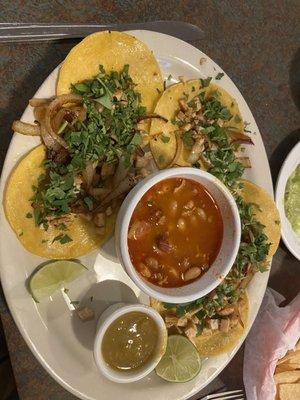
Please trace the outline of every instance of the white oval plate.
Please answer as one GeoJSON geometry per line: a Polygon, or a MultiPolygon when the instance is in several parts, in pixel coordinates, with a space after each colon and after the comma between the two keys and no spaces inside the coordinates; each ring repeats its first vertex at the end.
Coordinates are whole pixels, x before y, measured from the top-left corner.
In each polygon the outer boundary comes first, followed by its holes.
{"type": "MultiPolygon", "coordinates": [[[[222,371],[240,347],[256,316],[266,288],[269,273],[256,274],[249,287],[250,309],[249,324],[244,336],[229,353],[204,360],[202,370],[196,378],[184,384],[174,384],[163,381],[153,373],[139,382],[123,385],[112,383],[99,374],[93,360],[93,354],[91,348],[95,327],[93,322],[79,323],[69,310],[73,308],[68,302],[68,296],[73,300],[79,298],[95,279],[92,275],[87,274],[79,285],[75,283],[68,295],[62,292],[56,293],[50,300],[36,305],[26,289],[25,281],[35,267],[44,260],[25,251],[7,222],[1,206],[0,223],[0,245],[1,279],[8,305],[15,321],[26,342],[36,357],[53,378],[65,388],[81,399],[96,400],[105,400],[117,398],[124,400],[178,400],[187,399],[205,386],[222,371]]],[[[147,44],[157,58],[166,79],[170,74],[175,78],[181,76],[192,78],[211,76],[215,77],[222,69],[202,52],[183,41],[167,35],[146,31],[133,31],[131,33],[147,44]],[[200,58],[206,58],[205,62],[200,65],[200,58]]],[[[139,291],[131,282],[118,263],[114,255],[112,239],[99,253],[94,252],[80,259],[83,263],[96,271],[98,284],[94,284],[85,297],[87,302],[91,293],[94,297],[93,305],[97,312],[113,302],[134,300],[134,294],[139,295],[139,291]]],[[[253,132],[252,137],[255,146],[247,147],[246,153],[250,158],[253,168],[246,173],[245,177],[266,189],[273,196],[271,176],[268,162],[261,136],[252,114],[241,94],[227,74],[217,83],[226,89],[238,102],[242,116],[249,123],[248,128],[253,132]]],[[[1,185],[2,197],[7,177],[20,158],[40,141],[36,138],[15,134],[12,139],[3,170],[1,185]]],[[[48,97],[54,95],[58,70],[58,66],[44,82],[36,93],[36,97],[48,97]]],[[[22,117],[24,121],[34,121],[32,109],[27,107],[22,117]]]]}
{"type": "Polygon", "coordinates": [[[300,260],[300,239],[293,230],[291,225],[289,221],[286,216],[284,208],[284,199],[286,184],[288,179],[295,169],[300,162],[300,141],[290,152],[286,158],[280,170],[276,186],[276,204],[280,214],[281,224],[281,230],[282,238],[285,244],[289,250],[296,258],[300,260]]]}

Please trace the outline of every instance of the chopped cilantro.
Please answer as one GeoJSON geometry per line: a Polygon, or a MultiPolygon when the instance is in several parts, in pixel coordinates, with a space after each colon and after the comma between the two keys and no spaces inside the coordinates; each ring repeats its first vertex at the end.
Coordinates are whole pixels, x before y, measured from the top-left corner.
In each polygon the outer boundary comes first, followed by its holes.
{"type": "Polygon", "coordinates": [[[195,140],[194,142],[193,136],[191,131],[187,131],[189,132],[185,132],[182,136],[182,139],[185,146],[191,148],[194,144],[195,140]]]}
{"type": "Polygon", "coordinates": [[[222,78],[225,74],[221,72],[217,74],[215,78],[217,80],[221,80],[222,78]]]}
{"type": "Polygon", "coordinates": [[[160,137],[162,142],[164,143],[168,143],[170,141],[170,137],[165,135],[161,135],[161,137],[160,137]]]}
{"type": "Polygon", "coordinates": [[[84,200],[84,202],[87,206],[90,211],[93,210],[94,204],[93,199],[90,197],[85,197],[84,200]]]}
{"type": "Polygon", "coordinates": [[[32,213],[30,212],[29,211],[26,215],[26,219],[27,218],[29,219],[33,217],[32,213]]]}
{"type": "Polygon", "coordinates": [[[64,223],[60,223],[57,227],[58,229],[63,231],[67,230],[67,227],[64,223]]]}
{"type": "Polygon", "coordinates": [[[62,233],[52,239],[52,243],[56,241],[58,241],[62,244],[65,244],[70,242],[73,240],[66,234],[62,234],[62,233]]]}
{"type": "Polygon", "coordinates": [[[201,85],[204,89],[204,87],[208,87],[212,79],[212,77],[209,77],[205,79],[200,78],[201,85]]]}
{"type": "MultiPolygon", "coordinates": [[[[146,109],[141,104],[140,95],[136,90],[136,86],[129,74],[129,66],[125,65],[120,72],[112,71],[108,73],[100,65],[98,75],[93,78],[71,86],[73,92],[81,95],[86,113],[86,117],[83,121],[79,119],[67,124],[63,123],[60,130],[61,135],[67,143],[69,156],[67,163],[60,164],[48,159],[44,162],[45,172],[39,176],[37,183],[33,188],[34,194],[31,200],[36,225],[42,225],[46,229],[50,220],[64,216],[75,210],[81,212],[90,211],[97,206],[97,201],[87,193],[85,185],[81,185],[79,178],[89,163],[116,163],[123,160],[125,166],[130,166],[133,161],[133,156],[142,140],[138,123],[146,113],[146,109]]],[[[65,235],[57,240],[67,243],[69,237],[65,235]]],[[[104,181],[99,181],[100,188],[104,181]]]]}
{"type": "Polygon", "coordinates": [[[164,164],[165,160],[165,158],[162,154],[160,156],[159,154],[158,160],[159,165],[160,164],[164,164]]]}

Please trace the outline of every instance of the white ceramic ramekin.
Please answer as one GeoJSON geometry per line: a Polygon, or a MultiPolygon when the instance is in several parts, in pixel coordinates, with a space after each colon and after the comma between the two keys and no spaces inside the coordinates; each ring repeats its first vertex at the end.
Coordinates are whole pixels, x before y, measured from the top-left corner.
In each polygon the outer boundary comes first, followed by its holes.
{"type": "Polygon", "coordinates": [[[148,295],[161,301],[171,303],[183,303],[193,301],[206,295],[219,285],[219,284],[229,272],[236,258],[240,243],[241,231],[241,224],[238,209],[235,200],[227,188],[215,177],[209,173],[195,168],[183,167],[167,169],[153,174],[137,184],[126,197],[121,207],[117,218],[115,235],[116,245],[116,250],[121,263],[130,277],[139,288],[148,295]],[[223,239],[219,253],[214,262],[205,274],[197,280],[184,286],[176,288],[165,288],[152,284],[147,281],[137,272],[132,263],[129,255],[127,237],[129,225],[133,211],[141,198],[152,186],[161,181],[173,177],[190,179],[200,183],[207,189],[214,198],[218,205],[223,219],[223,239]]]}
{"type": "Polygon", "coordinates": [[[94,358],[97,366],[103,375],[112,381],[119,383],[127,383],[136,381],[148,375],[156,366],[165,352],[167,343],[167,330],[164,321],[158,312],[146,305],[140,304],[131,304],[117,303],[107,308],[100,317],[98,322],[96,335],[94,345],[94,358]],[[154,356],[149,361],[146,365],[136,370],[125,372],[127,371],[118,371],[110,367],[105,361],[102,354],[102,341],[105,333],[108,328],[116,319],[125,314],[130,312],[141,312],[146,314],[154,320],[158,328],[159,335],[154,356]]]}

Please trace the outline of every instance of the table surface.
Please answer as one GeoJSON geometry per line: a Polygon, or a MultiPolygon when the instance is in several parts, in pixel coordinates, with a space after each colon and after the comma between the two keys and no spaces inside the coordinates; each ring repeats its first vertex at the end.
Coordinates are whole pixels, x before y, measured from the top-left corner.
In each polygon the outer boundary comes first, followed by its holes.
{"type": "MultiPolygon", "coordinates": [[[[207,54],[222,67],[238,86],[251,109],[262,134],[270,164],[274,183],[280,167],[289,150],[300,140],[299,118],[300,98],[300,53],[299,49],[300,27],[300,0],[290,1],[277,0],[272,1],[217,1],[188,0],[182,1],[155,0],[147,1],[87,1],[81,0],[47,1],[43,0],[13,1],[0,0],[1,17],[0,22],[82,22],[106,23],[111,22],[135,22],[164,19],[185,21],[198,25],[204,32],[204,38],[192,44],[207,54]]],[[[64,58],[76,41],[68,40],[63,42],[51,43],[17,44],[0,44],[0,78],[2,85],[0,96],[0,126],[1,130],[0,167],[2,167],[12,134],[10,127],[13,120],[19,118],[33,94],[48,75],[64,58]]],[[[76,399],[56,383],[39,364],[28,348],[17,329],[13,321],[2,294],[0,298],[0,310],[20,399],[51,400],[76,399]]],[[[282,243],[274,258],[269,282],[269,286],[281,293],[289,300],[296,295],[300,286],[300,275],[299,262],[289,254],[282,243]]],[[[228,366],[201,394],[202,395],[225,386],[231,389],[241,388],[243,384],[242,377],[243,347],[236,355],[228,366]]]]}

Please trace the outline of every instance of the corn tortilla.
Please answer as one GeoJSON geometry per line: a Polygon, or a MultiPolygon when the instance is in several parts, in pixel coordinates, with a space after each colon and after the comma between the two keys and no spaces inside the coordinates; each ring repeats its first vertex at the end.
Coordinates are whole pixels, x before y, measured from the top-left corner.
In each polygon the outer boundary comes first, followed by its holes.
{"type": "MultiPolygon", "coordinates": [[[[197,349],[199,353],[203,356],[215,356],[223,353],[232,349],[243,334],[248,320],[249,304],[248,297],[246,294],[239,302],[240,306],[239,308],[240,312],[240,316],[244,326],[238,324],[230,329],[228,333],[217,331],[213,332],[212,335],[201,335],[194,338],[193,342],[197,349]]],[[[155,299],[151,299],[150,303],[153,308],[157,311],[163,316],[166,314],[170,314],[170,310],[166,311],[164,308],[162,303],[155,299]]]]}
{"type": "Polygon", "coordinates": [[[63,232],[50,224],[47,231],[36,226],[33,218],[27,218],[26,214],[33,213],[30,200],[34,194],[32,189],[32,185],[36,185],[38,177],[44,170],[42,164],[45,158],[45,147],[40,145],[29,152],[17,165],[12,172],[7,182],[4,195],[4,208],[7,220],[16,234],[19,240],[27,251],[44,258],[53,259],[65,259],[76,258],[85,254],[95,249],[100,246],[112,236],[114,230],[114,226],[116,215],[112,215],[106,219],[106,234],[102,236],[97,233],[95,225],[91,221],[87,221],[78,216],[70,215],[66,223],[68,230],[63,232]],[[72,238],[71,242],[62,244],[58,241],[53,242],[53,238],[61,234],[66,233],[72,238]]]}
{"type": "MultiPolygon", "coordinates": [[[[151,120],[150,134],[151,138],[150,143],[152,153],[158,167],[162,169],[172,165],[177,149],[176,130],[179,128],[171,122],[179,110],[178,101],[187,95],[187,102],[205,90],[207,97],[217,91],[219,94],[218,99],[222,105],[227,107],[233,116],[232,120],[224,122],[224,126],[230,126],[234,128],[239,132],[243,132],[244,127],[241,115],[237,103],[233,97],[221,87],[213,83],[206,87],[202,88],[200,80],[190,80],[185,82],[181,82],[168,87],[163,93],[157,103],[154,112],[166,118],[168,122],[158,119],[151,120]],[[160,138],[168,137],[169,141],[165,142],[160,138]]],[[[176,165],[183,166],[192,166],[188,159],[190,150],[183,145],[180,156],[176,161],[176,165]]]]}
{"type": "Polygon", "coordinates": [[[255,209],[255,215],[258,221],[260,221],[265,227],[264,231],[268,238],[268,242],[272,244],[269,249],[268,258],[269,261],[272,258],[278,247],[280,240],[281,235],[280,216],[273,199],[271,197],[265,190],[253,183],[247,180],[241,180],[243,187],[241,191],[241,195],[247,203],[254,203],[258,205],[260,209],[255,209]]]}
{"type": "Polygon", "coordinates": [[[145,44],[134,37],[125,33],[110,31],[93,33],[84,39],[79,44],[72,48],[63,63],[60,69],[56,90],[58,95],[69,93],[71,85],[87,79],[91,79],[99,73],[99,65],[103,65],[106,72],[115,71],[119,71],[123,68],[125,64],[129,64],[129,73],[133,81],[137,85],[135,90],[141,94],[141,102],[147,109],[151,113],[163,89],[163,81],[158,63],[152,53],[145,44]]]}

